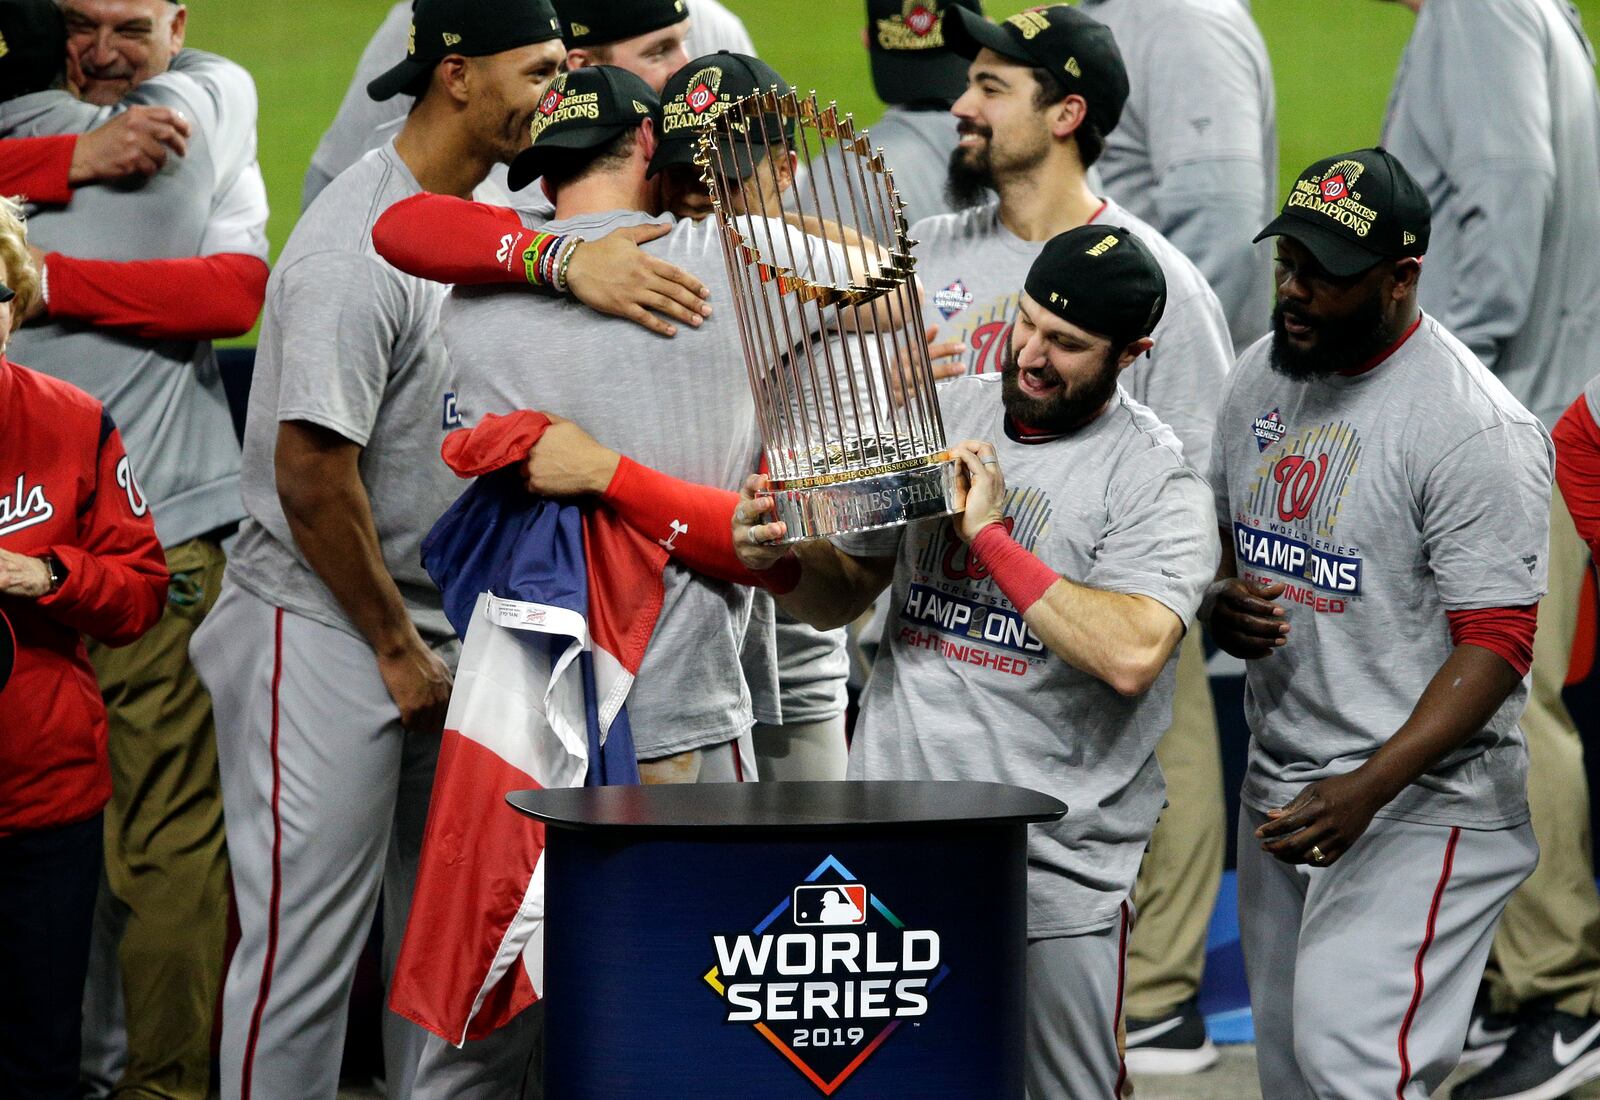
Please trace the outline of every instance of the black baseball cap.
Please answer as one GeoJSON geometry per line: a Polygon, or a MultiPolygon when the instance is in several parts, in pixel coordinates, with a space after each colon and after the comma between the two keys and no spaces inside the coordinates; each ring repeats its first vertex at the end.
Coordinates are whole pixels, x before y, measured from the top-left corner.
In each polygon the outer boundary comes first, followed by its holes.
{"type": "Polygon", "coordinates": [[[1088,224],[1063,233],[1049,240],[1031,267],[1025,282],[1025,291],[1039,306],[1082,328],[1106,336],[1119,346],[1151,334],[1164,313],[1167,291],[1165,278],[1161,267],[1144,243],[1128,229],[1112,225],[1088,224]]]}
{"type": "Polygon", "coordinates": [[[1253,239],[1258,242],[1272,236],[1289,236],[1304,245],[1327,272],[1340,277],[1358,274],[1386,258],[1420,257],[1428,250],[1432,207],[1424,191],[1396,157],[1380,146],[1341,154],[1316,162],[1301,173],[1289,193],[1280,214],[1253,239]]]}
{"type": "Polygon", "coordinates": [[[532,145],[517,156],[509,166],[508,185],[518,191],[559,164],[590,159],[596,151],[648,118],[660,122],[661,103],[654,91],[641,78],[627,70],[611,66],[588,66],[557,76],[541,100],[530,127],[532,145]]]}
{"type": "Polygon", "coordinates": [[[368,95],[376,101],[386,100],[398,94],[421,95],[436,64],[451,54],[472,57],[487,56],[561,37],[561,23],[549,0],[415,0],[406,58],[367,84],[368,95]]]}
{"type": "MultiPolygon", "coordinates": [[[[736,101],[759,92],[775,91],[782,96],[793,90],[778,72],[756,57],[724,51],[693,60],[668,79],[662,93],[660,141],[648,167],[650,177],[672,164],[693,164],[701,131],[736,101]]],[[[793,146],[796,120],[771,111],[759,116],[759,132],[748,134],[748,144],[742,135],[722,145],[723,162],[736,164],[739,178],[747,178],[760,159],[768,142],[788,141],[793,146]]]]}
{"type": "Polygon", "coordinates": [[[1080,10],[1062,3],[1020,12],[997,24],[961,8],[951,8],[944,22],[944,41],[958,55],[972,60],[984,47],[1021,64],[1048,70],[1064,96],[1076,93],[1086,101],[1088,116],[1104,135],[1115,129],[1129,94],[1129,81],[1123,59],[1110,28],[1080,10]]]}
{"type": "Polygon", "coordinates": [[[64,68],[66,34],[63,14],[54,0],[0,0],[0,63],[0,102],[30,93],[49,89],[56,83],[64,68]]]}
{"type": "Polygon", "coordinates": [[[568,48],[586,48],[603,45],[646,34],[683,21],[689,17],[687,0],[555,0],[555,6],[563,25],[563,37],[568,48]]]}
{"type": "Polygon", "coordinates": [[[943,26],[949,9],[960,7],[982,17],[981,0],[867,0],[869,58],[875,91],[885,103],[900,104],[930,101],[953,102],[966,88],[967,59],[947,48],[943,26]]]}

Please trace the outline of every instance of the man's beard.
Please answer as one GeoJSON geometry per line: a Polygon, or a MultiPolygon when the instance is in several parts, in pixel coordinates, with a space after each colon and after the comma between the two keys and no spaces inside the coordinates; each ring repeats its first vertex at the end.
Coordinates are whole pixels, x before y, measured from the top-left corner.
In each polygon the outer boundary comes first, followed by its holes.
{"type": "Polygon", "coordinates": [[[1275,372],[1301,382],[1356,368],[1377,356],[1392,342],[1384,330],[1382,298],[1376,295],[1359,307],[1350,315],[1336,322],[1314,322],[1294,309],[1286,311],[1298,321],[1314,324],[1317,341],[1311,348],[1301,349],[1290,343],[1284,322],[1285,304],[1280,301],[1273,307],[1273,334],[1268,363],[1275,372]]]}
{"type": "MultiPolygon", "coordinates": [[[[972,148],[957,146],[951,153],[944,192],[947,201],[953,209],[963,209],[982,204],[996,185],[990,157],[991,144],[980,147],[972,148]],[[974,155],[969,161],[967,153],[974,155]]],[[[960,132],[979,134],[992,143],[992,132],[968,123],[960,123],[960,132]]]]}
{"type": "Polygon", "coordinates": [[[1117,387],[1119,350],[1114,347],[1108,350],[1100,372],[1089,383],[1074,390],[1064,384],[1061,390],[1045,398],[1030,397],[1021,391],[1015,349],[1007,339],[1002,360],[1002,396],[1004,407],[1011,418],[1024,427],[1047,433],[1067,433],[1094,418],[1114,395],[1117,387]]]}

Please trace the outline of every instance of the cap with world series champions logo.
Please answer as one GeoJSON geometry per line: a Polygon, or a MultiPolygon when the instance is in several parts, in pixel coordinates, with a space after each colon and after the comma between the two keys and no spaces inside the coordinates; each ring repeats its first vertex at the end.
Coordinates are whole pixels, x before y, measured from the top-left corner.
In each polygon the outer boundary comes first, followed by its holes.
{"type": "Polygon", "coordinates": [[[1091,223],[1058,235],[1047,242],[1027,274],[1024,290],[1039,306],[1080,328],[1109,337],[1118,347],[1151,334],[1164,313],[1168,289],[1162,268],[1141,240],[1124,227],[1091,223]]]}
{"type": "Polygon", "coordinates": [[[434,67],[447,56],[482,57],[561,38],[561,23],[549,0],[415,0],[406,58],[367,84],[368,96],[381,102],[401,93],[419,97],[425,90],[434,67]]]}
{"type": "Polygon", "coordinates": [[[949,48],[962,57],[974,59],[984,47],[1012,61],[1049,72],[1063,95],[1079,95],[1084,99],[1088,115],[1102,134],[1109,134],[1117,125],[1129,94],[1129,81],[1121,52],[1110,29],[1078,9],[1062,3],[1023,11],[995,24],[962,8],[951,8],[944,21],[944,37],[949,48]]]}
{"type": "MultiPolygon", "coordinates": [[[[669,79],[663,89],[660,141],[647,169],[651,177],[672,164],[693,165],[701,131],[732,104],[755,93],[774,91],[780,96],[789,94],[793,89],[776,70],[756,57],[724,51],[692,60],[669,79]]],[[[760,163],[766,145],[786,141],[793,147],[795,136],[795,120],[772,111],[761,115],[761,132],[743,134],[724,144],[722,152],[725,163],[734,163],[741,179],[748,177],[755,164],[760,163]]]]}
{"type": "Polygon", "coordinates": [[[556,76],[536,108],[530,128],[531,145],[509,164],[508,185],[516,191],[550,171],[553,167],[587,159],[628,130],[647,119],[659,121],[661,104],[656,94],[637,74],[613,66],[589,66],[556,76]]]}
{"type": "Polygon", "coordinates": [[[1256,242],[1274,236],[1287,236],[1303,244],[1328,273],[1340,278],[1363,272],[1382,260],[1423,256],[1429,248],[1432,206],[1423,190],[1396,157],[1380,146],[1341,154],[1318,161],[1301,173],[1292,187],[1280,214],[1254,238],[1256,242]]]}
{"type": "Polygon", "coordinates": [[[981,17],[983,13],[980,0],[867,0],[867,39],[873,84],[880,98],[889,104],[950,103],[965,91],[968,60],[948,48],[943,28],[951,9],[963,8],[981,17]]]}

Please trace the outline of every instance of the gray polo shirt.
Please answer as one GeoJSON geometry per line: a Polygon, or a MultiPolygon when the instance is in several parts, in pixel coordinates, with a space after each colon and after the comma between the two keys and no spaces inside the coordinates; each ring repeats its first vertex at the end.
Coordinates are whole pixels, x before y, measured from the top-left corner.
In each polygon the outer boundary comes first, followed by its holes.
{"type": "Polygon", "coordinates": [[[297,547],[280,502],[274,461],[279,424],[290,420],[316,424],[362,447],[359,468],[385,563],[420,634],[432,644],[455,636],[443,613],[441,596],[420,562],[420,544],[428,529],[464,488],[438,454],[445,434],[458,425],[446,357],[438,331],[438,315],[447,287],[401,273],[377,255],[371,240],[371,226],[387,207],[422,190],[391,144],[371,152],[324,190],[298,223],[269,282],[247,422],[242,493],[249,515],[230,558],[226,576],[267,602],[360,637],[358,629],[297,547]]]}
{"type": "MultiPolygon", "coordinates": [[[[1151,227],[1111,200],[1093,222],[1128,227],[1147,245],[1162,268],[1169,289],[1166,310],[1154,333],[1155,349],[1122,374],[1122,384],[1136,401],[1149,407],[1181,440],[1185,458],[1196,470],[1205,470],[1220,393],[1233,361],[1232,345],[1220,303],[1194,264],[1151,227]]],[[[983,374],[999,371],[1027,273],[1045,243],[1021,240],[1000,221],[998,199],[986,205],[917,222],[911,229],[924,295],[923,322],[940,327],[939,340],[963,340],[969,344],[968,373],[983,374]]]]}
{"type": "Polygon", "coordinates": [[[1083,10],[1112,29],[1127,68],[1131,94],[1096,166],[1106,193],[1161,232],[1199,268],[1222,302],[1236,350],[1242,350],[1269,329],[1273,296],[1269,245],[1252,245],[1252,238],[1276,213],[1277,142],[1273,77],[1266,47],[1245,0],[1083,0],[1083,10]]]}
{"type": "MultiPolygon", "coordinates": [[[[1383,363],[1360,375],[1299,382],[1271,370],[1267,337],[1243,356],[1222,406],[1211,476],[1218,522],[1230,535],[1241,578],[1287,585],[1279,600],[1291,631],[1286,645],[1267,657],[1247,662],[1245,709],[1252,736],[1243,800],[1262,813],[1286,805],[1308,782],[1352,771],[1399,729],[1452,649],[1447,612],[1534,604],[1545,594],[1553,449],[1547,433],[1460,341],[1427,315],[1409,339],[1383,363]]],[[[1471,828],[1506,828],[1526,820],[1526,750],[1517,722],[1528,696],[1526,678],[1481,730],[1380,811],[1380,816],[1471,828]]]]}
{"type": "MultiPolygon", "coordinates": [[[[83,133],[130,105],[142,104],[178,109],[194,124],[186,157],[170,157],[162,171],[137,186],[90,186],[77,189],[70,205],[35,209],[29,216],[29,240],[38,247],[73,257],[129,261],[240,253],[268,259],[266,194],[256,157],[256,91],[245,69],[214,55],[184,49],[169,72],[143,82],[116,108],[95,107],[58,91],[37,93],[0,104],[0,137],[83,133]]],[[[239,496],[239,449],[211,342],[142,339],[124,331],[96,328],[73,321],[30,325],[14,334],[9,353],[19,362],[80,387],[104,403],[122,431],[164,545],[169,547],[244,518],[239,496]]]]}
{"type": "MultiPolygon", "coordinates": [[[[1164,802],[1165,785],[1153,750],[1171,722],[1177,648],[1150,690],[1131,699],[1051,653],[985,571],[978,569],[947,518],[837,540],[848,554],[896,559],[886,628],[850,750],[851,779],[981,780],[1015,784],[1055,794],[1070,806],[1062,821],[1028,828],[1028,936],[1034,938],[1079,934],[1109,926],[1132,888],[1142,854],[1164,802]]],[[[1174,434],[1120,388],[1100,417],[1072,434],[1040,443],[1012,437],[1005,429],[1000,375],[955,380],[940,388],[941,406],[951,437],[992,441],[1004,472],[1013,537],[1063,577],[1091,588],[1150,597],[1190,625],[1219,554],[1207,486],[1182,460],[1174,434]]]]}
{"type": "Polygon", "coordinates": [[[1383,142],[1418,180],[1433,204],[1431,243],[1420,281],[1419,302],[1488,365],[1518,400],[1551,427],[1594,372],[1600,334],[1600,95],[1596,89],[1593,52],[1574,8],[1563,0],[1427,0],[1401,60],[1383,129],[1383,142]]]}

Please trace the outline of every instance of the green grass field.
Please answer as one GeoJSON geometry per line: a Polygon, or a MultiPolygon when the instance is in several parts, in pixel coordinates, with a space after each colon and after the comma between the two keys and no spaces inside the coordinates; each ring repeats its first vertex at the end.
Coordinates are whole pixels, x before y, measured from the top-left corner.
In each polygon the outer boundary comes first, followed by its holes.
{"type": "MultiPolygon", "coordinates": [[[[275,255],[291,232],[298,210],[301,181],[311,153],[347,87],[356,59],[389,6],[388,0],[322,0],[318,3],[273,4],[255,0],[191,0],[190,44],[235,58],[253,72],[260,90],[260,156],[273,209],[269,232],[275,255]]],[[[1370,144],[1377,138],[1388,91],[1413,16],[1398,4],[1369,0],[1254,0],[1253,9],[1272,56],[1277,84],[1281,187],[1304,165],[1329,152],[1370,144]]],[[[872,92],[859,36],[865,6],[858,0],[726,0],[746,21],[759,51],[794,84],[838,101],[870,123],[882,109],[872,92]]],[[[1017,0],[988,0],[990,17],[1002,17],[1031,5],[1017,0]]],[[[1600,26],[1600,0],[1580,0],[1592,36],[1600,26]]]]}

